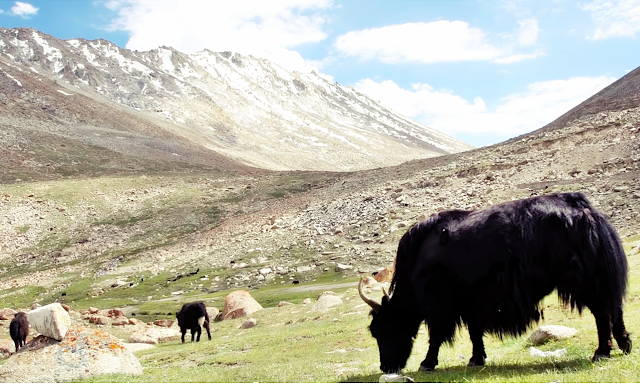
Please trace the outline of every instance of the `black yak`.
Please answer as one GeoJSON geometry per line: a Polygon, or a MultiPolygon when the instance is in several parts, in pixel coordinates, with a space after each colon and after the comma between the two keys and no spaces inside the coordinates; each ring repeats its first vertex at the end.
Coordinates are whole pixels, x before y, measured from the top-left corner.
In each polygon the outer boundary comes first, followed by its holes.
{"type": "Polygon", "coordinates": [[[196,341],[199,343],[203,325],[207,331],[208,339],[211,340],[211,337],[209,324],[210,320],[204,303],[202,302],[185,303],[176,315],[182,335],[182,342],[185,343],[185,334],[188,328],[191,333],[191,341],[194,342],[194,337],[197,332],[197,337],[196,341]]]}
{"type": "Polygon", "coordinates": [[[9,329],[11,338],[13,339],[15,346],[15,350],[17,354],[19,348],[24,347],[26,339],[29,334],[29,324],[27,314],[23,312],[18,312],[14,317],[10,323],[9,329]]]}
{"type": "Polygon", "coordinates": [[[454,210],[441,212],[412,227],[400,240],[389,296],[385,291],[381,304],[369,299],[360,287],[360,295],[372,308],[371,334],[376,338],[380,352],[381,370],[387,373],[399,371],[405,366],[420,324],[425,321],[429,331],[430,345],[426,358],[421,362],[420,370],[432,371],[438,363],[438,354],[441,344],[453,342],[456,329],[463,324],[467,326],[473,346],[469,366],[483,366],[486,356],[483,341],[484,333],[517,336],[523,334],[531,324],[538,321],[541,315],[540,301],[556,288],[562,302],[581,312],[586,307],[594,314],[598,333],[598,346],[592,360],[610,356],[612,334],[623,353],[631,352],[632,343],[623,323],[623,303],[627,282],[627,261],[618,236],[603,214],[595,210],[582,193],[563,193],[508,202],[477,211],[454,210]]]}

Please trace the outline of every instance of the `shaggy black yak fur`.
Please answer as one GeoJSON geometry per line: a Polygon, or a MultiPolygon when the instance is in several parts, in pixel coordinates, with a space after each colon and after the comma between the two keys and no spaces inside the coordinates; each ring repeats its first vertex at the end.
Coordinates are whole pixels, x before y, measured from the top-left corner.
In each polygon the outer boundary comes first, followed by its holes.
{"type": "Polygon", "coordinates": [[[185,334],[188,328],[191,333],[191,341],[194,342],[194,337],[197,333],[197,339],[195,340],[199,343],[203,325],[207,331],[208,339],[211,340],[211,337],[209,325],[210,320],[206,310],[206,305],[202,302],[185,303],[176,315],[182,335],[181,339],[184,344],[185,340],[185,334]]]}
{"type": "Polygon", "coordinates": [[[19,348],[24,347],[27,338],[29,334],[29,324],[27,314],[23,312],[18,312],[14,317],[10,323],[9,329],[11,338],[14,342],[15,346],[15,352],[18,352],[19,348]]]}
{"type": "Polygon", "coordinates": [[[477,211],[450,210],[438,213],[411,228],[400,241],[389,295],[385,294],[380,304],[372,300],[360,289],[361,297],[373,308],[370,329],[379,346],[381,370],[388,373],[398,371],[405,366],[420,324],[426,322],[430,337],[429,350],[419,369],[429,371],[437,366],[439,348],[444,342],[452,343],[457,327],[467,325],[473,346],[469,366],[483,366],[486,358],[482,335],[489,333],[499,336],[523,334],[531,324],[538,321],[542,314],[539,305],[542,299],[556,289],[562,302],[581,312],[586,307],[594,314],[599,342],[593,360],[610,356],[612,334],[623,353],[631,352],[632,344],[623,322],[623,304],[627,283],[627,261],[618,236],[603,214],[596,210],[581,193],[563,193],[508,202],[477,211]]]}

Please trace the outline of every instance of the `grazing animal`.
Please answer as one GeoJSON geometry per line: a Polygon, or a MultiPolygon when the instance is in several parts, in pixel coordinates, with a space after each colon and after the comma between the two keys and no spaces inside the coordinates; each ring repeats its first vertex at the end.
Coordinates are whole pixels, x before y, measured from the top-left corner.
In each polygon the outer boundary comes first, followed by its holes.
{"type": "Polygon", "coordinates": [[[372,307],[371,333],[378,343],[382,372],[391,373],[404,369],[420,324],[424,321],[429,329],[430,345],[426,358],[421,362],[420,370],[432,371],[438,363],[438,354],[441,344],[453,342],[456,328],[467,325],[473,346],[469,366],[484,366],[486,356],[483,341],[483,334],[518,336],[541,317],[540,301],[556,288],[561,301],[580,312],[588,307],[595,317],[599,343],[592,360],[610,356],[612,334],[621,350],[628,355],[633,344],[623,322],[623,303],[627,282],[627,261],[618,236],[603,214],[595,210],[582,193],[563,193],[508,202],[477,211],[450,210],[438,213],[411,228],[401,239],[398,248],[394,274],[390,288],[391,296],[385,292],[381,304],[367,297],[360,283],[359,292],[363,300],[372,307]]]}
{"type": "Polygon", "coordinates": [[[19,349],[25,345],[27,336],[29,335],[29,324],[27,314],[23,312],[18,312],[10,323],[9,329],[11,338],[13,339],[15,346],[15,352],[17,353],[19,349]]]}
{"type": "Polygon", "coordinates": [[[203,325],[207,331],[208,339],[211,340],[211,337],[209,325],[210,320],[206,310],[206,305],[202,302],[185,303],[176,315],[182,335],[182,342],[185,343],[185,334],[188,328],[191,333],[191,341],[194,342],[194,337],[197,332],[197,337],[196,341],[199,343],[203,325]]]}

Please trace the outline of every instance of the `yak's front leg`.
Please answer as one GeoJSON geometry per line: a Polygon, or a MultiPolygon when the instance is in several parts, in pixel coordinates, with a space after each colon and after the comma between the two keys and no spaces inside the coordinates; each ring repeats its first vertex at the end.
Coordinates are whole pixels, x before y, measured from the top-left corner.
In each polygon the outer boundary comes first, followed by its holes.
{"type": "Polygon", "coordinates": [[[438,356],[440,347],[445,340],[443,336],[443,332],[436,327],[431,327],[430,332],[430,344],[428,352],[425,358],[420,365],[419,371],[433,371],[438,363],[438,356]]]}
{"type": "Polygon", "coordinates": [[[617,312],[616,319],[612,325],[612,332],[615,339],[619,347],[625,354],[630,354],[632,347],[632,342],[628,332],[626,331],[623,319],[623,312],[621,308],[617,312]]]}
{"type": "Polygon", "coordinates": [[[598,335],[598,347],[593,356],[592,361],[596,361],[603,358],[609,358],[612,345],[611,335],[612,331],[611,317],[603,312],[594,312],[592,309],[596,322],[597,329],[598,335]]]}
{"type": "Polygon", "coordinates": [[[484,366],[485,364],[486,355],[483,340],[484,330],[474,321],[470,321],[472,322],[468,322],[468,328],[470,336],[471,341],[473,346],[472,356],[468,364],[469,367],[473,367],[484,366]]]}

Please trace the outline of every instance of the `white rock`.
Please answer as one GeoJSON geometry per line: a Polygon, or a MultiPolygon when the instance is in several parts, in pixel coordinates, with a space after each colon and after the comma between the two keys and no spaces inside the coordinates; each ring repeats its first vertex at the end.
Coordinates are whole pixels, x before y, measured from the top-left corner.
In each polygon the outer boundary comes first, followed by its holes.
{"type": "Polygon", "coordinates": [[[312,311],[323,311],[330,308],[338,306],[343,304],[343,301],[337,296],[328,294],[326,295],[321,295],[318,300],[314,304],[312,307],[312,311]]]}
{"type": "Polygon", "coordinates": [[[533,345],[539,345],[551,339],[560,340],[572,337],[578,332],[578,330],[570,327],[555,325],[549,325],[547,326],[542,326],[532,333],[529,338],[533,345]]]}
{"type": "Polygon", "coordinates": [[[67,311],[58,303],[53,303],[33,310],[27,314],[28,320],[32,328],[43,335],[60,341],[64,338],[68,330],[71,326],[71,320],[67,311]]]}

